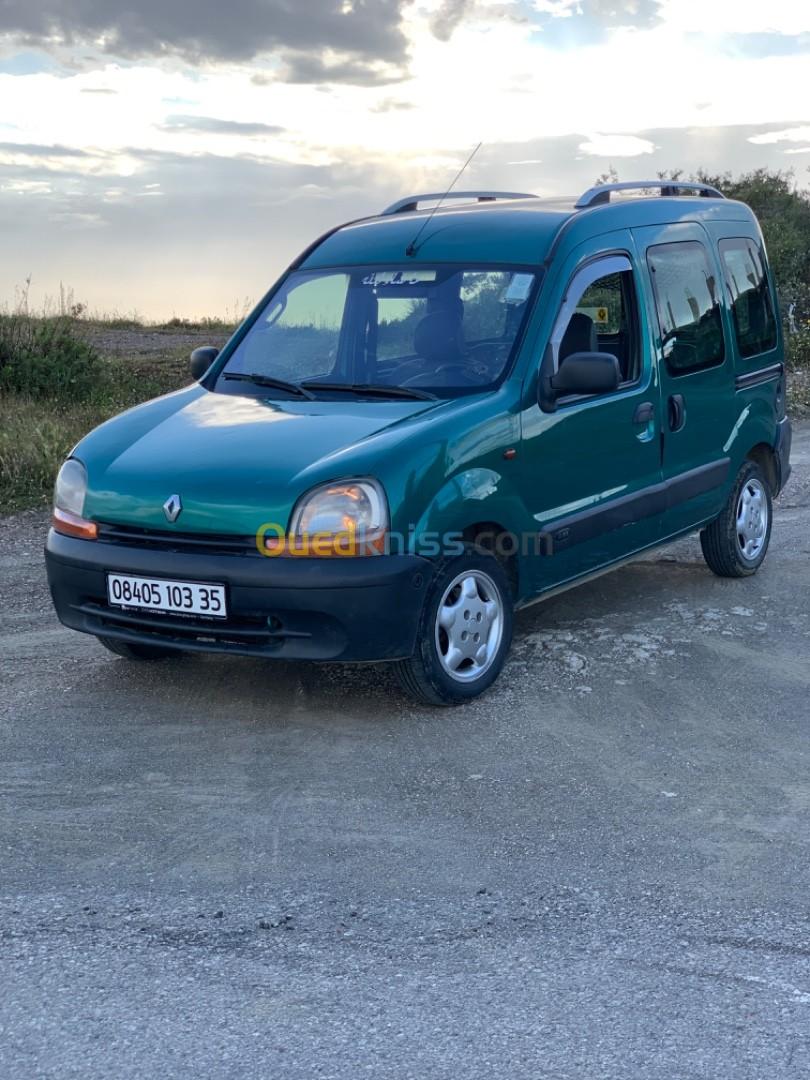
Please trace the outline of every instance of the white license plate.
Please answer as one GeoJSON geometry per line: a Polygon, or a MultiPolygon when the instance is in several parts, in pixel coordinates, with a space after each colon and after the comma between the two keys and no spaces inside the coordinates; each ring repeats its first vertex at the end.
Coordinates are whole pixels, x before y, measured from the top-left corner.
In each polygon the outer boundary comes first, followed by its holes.
{"type": "Polygon", "coordinates": [[[218,618],[227,618],[225,587],[219,584],[214,584],[147,578],[116,574],[107,574],[108,602],[111,606],[142,609],[161,613],[190,614],[218,618]]]}

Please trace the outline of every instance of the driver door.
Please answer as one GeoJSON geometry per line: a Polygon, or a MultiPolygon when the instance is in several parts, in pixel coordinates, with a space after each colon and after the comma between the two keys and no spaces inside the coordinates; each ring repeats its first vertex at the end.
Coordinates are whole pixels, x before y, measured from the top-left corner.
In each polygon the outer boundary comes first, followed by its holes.
{"type": "Polygon", "coordinates": [[[616,356],[621,374],[618,388],[608,393],[557,398],[546,412],[533,402],[523,413],[523,491],[539,533],[538,554],[531,561],[534,590],[539,592],[599,568],[655,542],[662,530],[661,496],[660,401],[644,306],[639,302],[642,288],[629,237],[627,249],[600,254],[579,250],[577,260],[567,268],[568,279],[559,302],[548,347],[555,372],[572,352],[602,352],[616,356]]]}

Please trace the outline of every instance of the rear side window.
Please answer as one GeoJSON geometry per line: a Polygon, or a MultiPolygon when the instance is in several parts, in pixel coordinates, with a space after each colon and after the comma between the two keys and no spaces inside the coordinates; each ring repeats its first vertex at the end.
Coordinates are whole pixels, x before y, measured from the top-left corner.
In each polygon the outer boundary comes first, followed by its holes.
{"type": "Polygon", "coordinates": [[[775,348],[777,340],[777,330],[764,261],[760,248],[750,238],[737,238],[720,241],[719,245],[733,317],[739,354],[743,358],[751,357],[775,348]]]}
{"type": "Polygon", "coordinates": [[[722,364],[725,355],[723,329],[715,277],[705,247],[700,242],[688,241],[651,247],[647,252],[662,338],[663,353],[669,370],[674,376],[722,364]]]}

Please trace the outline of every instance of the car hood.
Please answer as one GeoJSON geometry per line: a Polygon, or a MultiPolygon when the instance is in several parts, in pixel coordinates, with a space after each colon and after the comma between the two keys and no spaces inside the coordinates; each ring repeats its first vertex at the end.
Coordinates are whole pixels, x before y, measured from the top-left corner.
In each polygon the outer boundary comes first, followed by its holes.
{"type": "Polygon", "coordinates": [[[295,500],[314,484],[357,474],[358,450],[376,437],[440,406],[436,402],[355,400],[337,401],[282,401],[210,392],[196,385],[138,407],[107,422],[85,438],[73,452],[88,469],[88,491],[83,514],[96,521],[165,529],[250,535],[271,521],[286,527],[295,500]],[[182,510],[174,525],[168,522],[163,510],[163,503],[173,494],[180,495],[182,510]]]}

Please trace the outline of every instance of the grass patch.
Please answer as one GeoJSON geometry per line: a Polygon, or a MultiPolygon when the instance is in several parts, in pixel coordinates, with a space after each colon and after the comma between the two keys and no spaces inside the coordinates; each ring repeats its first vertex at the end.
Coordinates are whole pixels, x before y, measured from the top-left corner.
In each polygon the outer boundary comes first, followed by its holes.
{"type": "Polygon", "coordinates": [[[67,404],[28,398],[16,394],[2,393],[0,397],[0,512],[9,513],[33,504],[46,502],[50,497],[56,472],[76,442],[92,428],[112,414],[96,404],[67,404]]]}
{"type": "Polygon", "coordinates": [[[24,295],[20,307],[12,313],[0,311],[0,514],[49,501],[56,472],[74,445],[93,427],[128,408],[188,384],[190,343],[222,345],[232,329],[229,322],[211,319],[194,322],[175,318],[162,326],[146,326],[132,316],[99,321],[85,317],[80,305],[69,304],[70,296],[62,297],[58,314],[31,314],[24,295]]]}
{"type": "Polygon", "coordinates": [[[64,400],[57,396],[32,396],[27,393],[0,390],[0,513],[10,513],[33,505],[49,503],[56,472],[75,444],[94,427],[125,409],[190,383],[186,353],[181,357],[170,357],[162,361],[152,357],[137,361],[101,359],[97,371],[97,380],[89,396],[83,401],[64,400]]]}

